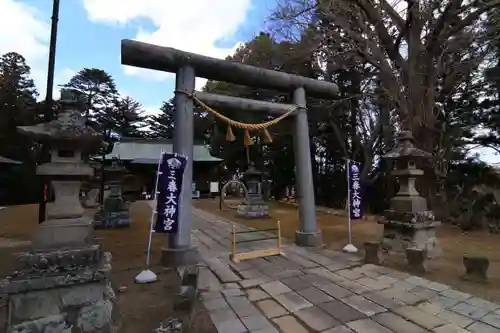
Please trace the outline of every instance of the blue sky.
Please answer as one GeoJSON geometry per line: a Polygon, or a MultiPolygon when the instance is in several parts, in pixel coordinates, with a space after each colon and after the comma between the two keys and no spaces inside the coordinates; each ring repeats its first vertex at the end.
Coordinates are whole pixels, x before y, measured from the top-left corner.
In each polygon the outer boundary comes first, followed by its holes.
{"type": "MultiPolygon", "coordinates": [[[[217,57],[225,57],[240,43],[252,39],[265,25],[266,19],[274,4],[273,0],[112,0],[61,0],[56,59],[55,84],[63,84],[75,73],[82,68],[91,67],[103,69],[113,76],[121,93],[131,96],[136,99],[150,112],[157,110],[161,102],[170,98],[173,90],[173,76],[151,71],[128,69],[120,64],[120,39],[136,39],[217,57]]],[[[0,0],[0,41],[0,54],[10,51],[15,51],[24,55],[32,69],[36,84],[41,96],[45,96],[45,85],[52,6],[52,0],[0,0]],[[13,25],[18,34],[12,35],[13,25]]],[[[201,79],[197,84],[198,88],[204,84],[201,79]]]]}

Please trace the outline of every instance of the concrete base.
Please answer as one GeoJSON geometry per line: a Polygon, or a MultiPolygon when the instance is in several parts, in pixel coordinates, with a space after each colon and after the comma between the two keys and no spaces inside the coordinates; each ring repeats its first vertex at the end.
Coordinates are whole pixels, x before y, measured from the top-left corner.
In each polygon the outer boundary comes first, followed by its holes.
{"type": "Polygon", "coordinates": [[[321,232],[317,231],[318,232],[306,232],[296,231],[295,236],[295,244],[299,246],[310,247],[318,247],[323,245],[322,239],[321,232]]]}
{"type": "Polygon", "coordinates": [[[193,246],[179,249],[169,248],[162,248],[161,264],[166,267],[176,267],[192,265],[196,265],[199,261],[199,257],[197,252],[197,248],[193,246]]]}

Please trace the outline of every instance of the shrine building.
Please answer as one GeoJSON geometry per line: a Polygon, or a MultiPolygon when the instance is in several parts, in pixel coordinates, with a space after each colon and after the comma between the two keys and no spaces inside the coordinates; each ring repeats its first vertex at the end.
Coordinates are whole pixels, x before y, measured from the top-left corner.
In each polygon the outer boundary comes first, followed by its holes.
{"type": "MultiPolygon", "coordinates": [[[[145,188],[148,193],[152,193],[156,178],[156,172],[159,160],[162,152],[173,152],[173,140],[169,139],[150,139],[122,138],[121,140],[114,143],[112,151],[105,158],[106,164],[110,164],[113,159],[116,159],[126,167],[130,175],[140,182],[140,186],[143,191],[145,188]]],[[[202,197],[208,196],[210,189],[210,182],[217,181],[218,175],[218,166],[222,160],[211,155],[208,145],[201,142],[196,142],[193,146],[193,191],[195,198],[198,194],[202,197]]]]}

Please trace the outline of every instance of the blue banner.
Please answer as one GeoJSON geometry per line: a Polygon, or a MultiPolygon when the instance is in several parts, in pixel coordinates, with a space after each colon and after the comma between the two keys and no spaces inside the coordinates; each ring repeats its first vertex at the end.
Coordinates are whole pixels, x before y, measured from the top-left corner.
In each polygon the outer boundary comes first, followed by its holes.
{"type": "Polygon", "coordinates": [[[160,164],[157,189],[158,193],[157,200],[157,219],[155,227],[155,232],[162,233],[177,233],[178,229],[179,207],[183,176],[187,161],[185,157],[169,153],[164,153],[160,164]]]}
{"type": "Polygon", "coordinates": [[[361,166],[359,162],[351,161],[350,160],[347,162],[348,172],[348,179],[349,201],[349,211],[351,219],[361,219],[363,215],[362,208],[362,199],[360,178],[361,166]]]}

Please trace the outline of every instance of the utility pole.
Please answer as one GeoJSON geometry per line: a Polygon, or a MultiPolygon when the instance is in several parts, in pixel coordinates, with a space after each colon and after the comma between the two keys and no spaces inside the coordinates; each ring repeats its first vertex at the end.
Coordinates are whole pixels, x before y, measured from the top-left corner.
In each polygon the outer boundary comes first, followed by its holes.
{"type": "MultiPolygon", "coordinates": [[[[59,8],[60,0],[53,0],[53,5],[51,21],[51,31],[49,51],[48,69],[47,78],[46,93],[44,115],[44,122],[52,121],[53,117],[53,95],[54,75],[55,59],[57,35],[59,8]]],[[[46,214],[46,202],[49,197],[50,180],[44,177],[42,184],[41,198],[39,206],[38,217],[39,224],[44,222],[46,214]]],[[[49,147],[44,145],[42,148],[42,162],[48,162],[50,159],[50,154],[49,147]]]]}

